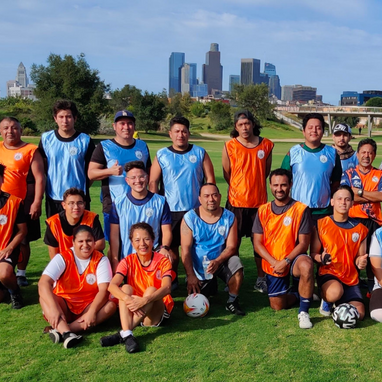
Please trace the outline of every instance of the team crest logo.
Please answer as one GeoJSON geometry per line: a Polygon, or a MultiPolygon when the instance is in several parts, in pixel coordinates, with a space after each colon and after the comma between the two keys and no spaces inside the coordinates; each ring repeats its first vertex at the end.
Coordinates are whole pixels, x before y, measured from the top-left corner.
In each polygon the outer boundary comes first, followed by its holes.
{"type": "Polygon", "coordinates": [[[145,211],[146,216],[148,217],[152,217],[154,213],[153,209],[151,208],[147,208],[145,211]]]}
{"type": "Polygon", "coordinates": [[[14,159],[17,161],[21,160],[23,156],[22,153],[17,153],[14,155],[14,159]]]}
{"type": "Polygon", "coordinates": [[[137,159],[141,160],[143,156],[143,155],[142,151],[138,150],[136,152],[135,150],[135,155],[137,159]]]}
{"type": "Polygon", "coordinates": [[[285,226],[289,226],[291,224],[292,220],[292,218],[290,217],[285,217],[283,221],[283,225],[285,226]]]}
{"type": "Polygon", "coordinates": [[[377,176],[373,176],[372,179],[372,181],[376,183],[377,181],[378,183],[378,177],[377,176]]]}
{"type": "Polygon", "coordinates": [[[197,159],[198,158],[194,155],[192,155],[189,157],[189,161],[192,163],[196,163],[197,159]]]}
{"type": "Polygon", "coordinates": [[[69,148],[69,152],[71,156],[73,156],[77,155],[78,151],[79,150],[75,147],[73,146],[69,148]]]}
{"type": "Polygon", "coordinates": [[[6,215],[0,215],[0,225],[5,225],[8,221],[8,219],[6,215]]]}
{"type": "Polygon", "coordinates": [[[223,226],[219,226],[218,228],[218,232],[221,236],[225,236],[224,235],[226,231],[226,228],[223,226]]]}
{"type": "Polygon", "coordinates": [[[93,285],[96,281],[96,276],[93,274],[89,274],[86,276],[86,280],[89,285],[93,285]]]}
{"type": "Polygon", "coordinates": [[[320,160],[322,163],[326,163],[328,160],[327,156],[323,155],[320,156],[320,160]]]}
{"type": "Polygon", "coordinates": [[[352,236],[352,240],[354,243],[358,241],[359,239],[359,234],[357,233],[353,233],[352,236]]]}
{"type": "Polygon", "coordinates": [[[161,271],[159,270],[157,270],[156,275],[156,279],[161,280],[162,279],[161,275],[161,271]]]}
{"type": "Polygon", "coordinates": [[[259,159],[263,159],[265,155],[265,154],[263,150],[259,150],[257,155],[259,159]]]}

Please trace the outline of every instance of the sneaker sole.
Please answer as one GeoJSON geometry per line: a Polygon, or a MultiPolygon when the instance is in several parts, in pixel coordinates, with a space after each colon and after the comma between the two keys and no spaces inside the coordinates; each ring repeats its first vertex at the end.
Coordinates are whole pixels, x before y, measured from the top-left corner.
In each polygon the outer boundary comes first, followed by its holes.
{"type": "Polygon", "coordinates": [[[331,316],[331,312],[325,311],[321,309],[319,309],[319,312],[322,316],[329,317],[331,316]]]}
{"type": "Polygon", "coordinates": [[[53,343],[57,343],[61,342],[61,338],[62,338],[59,332],[55,331],[56,330],[52,330],[50,331],[49,332],[49,336],[53,343]]]}
{"type": "Polygon", "coordinates": [[[67,349],[74,347],[79,343],[81,342],[82,338],[82,336],[78,336],[74,337],[70,337],[65,340],[63,346],[67,349]]]}

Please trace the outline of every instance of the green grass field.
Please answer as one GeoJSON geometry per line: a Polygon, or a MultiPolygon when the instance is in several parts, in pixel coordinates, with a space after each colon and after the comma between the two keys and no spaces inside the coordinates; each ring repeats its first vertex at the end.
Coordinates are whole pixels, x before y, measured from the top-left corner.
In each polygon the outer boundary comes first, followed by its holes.
{"type": "MultiPolygon", "coordinates": [[[[367,317],[355,330],[341,330],[335,327],[331,319],[322,317],[318,311],[318,303],[313,303],[310,313],[314,326],[311,330],[299,329],[297,317],[298,307],[276,313],[269,308],[267,297],[253,290],[256,275],[253,257],[249,239],[243,240],[240,253],[245,269],[245,278],[241,291],[241,304],[247,313],[245,317],[234,316],[225,311],[226,295],[223,291],[224,285],[219,284],[219,294],[210,300],[211,308],[207,317],[196,319],[189,318],[183,313],[182,304],[186,296],[183,270],[180,276],[181,287],[174,293],[175,307],[168,325],[158,328],[138,328],[134,331],[141,347],[141,353],[127,354],[122,345],[109,348],[101,348],[99,338],[120,329],[118,315],[85,335],[85,339],[79,347],[66,350],[61,345],[54,345],[42,331],[47,324],[43,319],[38,301],[37,282],[49,258],[47,249],[41,239],[32,244],[32,254],[27,273],[31,285],[22,289],[26,305],[21,311],[12,310],[9,304],[0,303],[0,381],[205,381],[381,381],[382,375],[380,364],[382,327],[367,317]]],[[[221,159],[222,141],[195,139],[210,155],[215,167],[216,176],[225,204],[227,188],[222,176],[221,159]]],[[[272,168],[277,168],[292,143],[275,143],[272,168]]],[[[145,136],[152,155],[160,148],[170,144],[167,139],[149,134],[145,136]]],[[[91,189],[92,209],[102,215],[99,200],[100,183],[96,182],[91,189]]],[[[376,166],[382,161],[380,155],[376,160],[376,166]]]]}

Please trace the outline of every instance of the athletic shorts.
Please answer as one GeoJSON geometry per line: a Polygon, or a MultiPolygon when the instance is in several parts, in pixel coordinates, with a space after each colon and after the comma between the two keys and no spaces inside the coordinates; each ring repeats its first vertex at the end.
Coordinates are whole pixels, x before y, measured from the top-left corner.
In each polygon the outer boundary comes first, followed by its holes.
{"type": "Polygon", "coordinates": [[[208,299],[211,296],[216,295],[217,291],[217,276],[227,284],[233,275],[241,269],[243,269],[243,266],[239,257],[235,255],[230,257],[227,261],[220,265],[218,269],[215,273],[213,278],[209,280],[201,280],[201,294],[205,295],[208,299]]]}
{"type": "Polygon", "coordinates": [[[235,216],[237,220],[238,234],[238,238],[247,237],[252,237],[252,228],[255,218],[257,214],[258,208],[245,208],[235,207],[230,204],[227,199],[226,209],[232,212],[235,216]]]}
{"type": "Polygon", "coordinates": [[[13,268],[15,268],[18,262],[20,254],[20,246],[17,246],[12,252],[8,258],[4,259],[4,258],[0,260],[0,263],[6,263],[10,264],[13,268]]]}
{"type": "Polygon", "coordinates": [[[48,197],[46,197],[46,217],[48,218],[64,210],[61,203],[63,202],[59,201],[56,201],[48,197]]]}
{"type": "Polygon", "coordinates": [[[139,324],[143,327],[158,327],[162,325],[163,324],[165,324],[170,317],[170,315],[165,308],[164,312],[159,322],[155,325],[147,326],[142,323],[144,322],[142,322],[139,324]]]}
{"type": "Polygon", "coordinates": [[[372,291],[369,304],[369,309],[371,313],[373,310],[382,309],[382,288],[377,288],[372,291]]]}
{"type": "Polygon", "coordinates": [[[172,230],[172,236],[173,234],[171,246],[173,248],[177,248],[180,246],[181,242],[181,237],[180,233],[181,223],[183,218],[186,213],[186,211],[182,211],[178,212],[171,212],[172,224],[171,226],[172,230]]]}
{"type": "Polygon", "coordinates": [[[104,222],[104,232],[105,240],[109,242],[110,232],[110,228],[109,215],[110,217],[109,213],[103,212],[104,222]]]}
{"type": "Polygon", "coordinates": [[[41,233],[40,218],[36,219],[37,220],[32,220],[30,214],[29,215],[30,209],[30,208],[34,200],[35,199],[27,196],[24,201],[24,212],[26,217],[26,221],[27,229],[28,231],[26,236],[23,241],[24,245],[30,242],[35,241],[41,238],[41,233]]]}
{"type": "Polygon", "coordinates": [[[296,256],[291,265],[289,274],[283,277],[277,277],[272,275],[266,274],[266,278],[268,293],[268,297],[276,297],[281,296],[287,294],[290,288],[290,276],[294,277],[293,278],[293,285],[298,284],[299,278],[294,276],[293,275],[293,269],[297,260],[301,256],[308,256],[305,254],[301,254],[296,256]]]}
{"type": "Polygon", "coordinates": [[[319,288],[322,288],[323,284],[331,280],[335,280],[337,281],[342,285],[344,292],[342,296],[339,300],[335,302],[337,306],[338,305],[344,303],[348,303],[352,301],[357,301],[363,303],[363,299],[359,285],[359,284],[352,286],[347,285],[343,283],[335,276],[330,274],[325,274],[327,275],[318,276],[317,279],[317,283],[319,288]]]}

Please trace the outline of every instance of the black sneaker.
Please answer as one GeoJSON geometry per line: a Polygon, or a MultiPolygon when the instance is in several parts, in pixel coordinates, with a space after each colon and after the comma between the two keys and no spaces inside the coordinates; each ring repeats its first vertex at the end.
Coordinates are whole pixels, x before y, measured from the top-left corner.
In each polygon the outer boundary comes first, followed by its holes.
{"type": "Polygon", "coordinates": [[[49,336],[53,343],[59,343],[63,341],[63,337],[62,337],[61,333],[60,333],[55,329],[50,329],[49,332],[49,336]]]}
{"type": "Polygon", "coordinates": [[[17,283],[19,287],[25,287],[29,285],[27,278],[24,276],[19,276],[15,277],[17,278],[17,283]]]}
{"type": "Polygon", "coordinates": [[[14,309],[20,309],[24,307],[23,299],[20,293],[18,292],[19,293],[12,294],[10,295],[12,307],[14,309]]]}
{"type": "Polygon", "coordinates": [[[63,335],[64,345],[63,343],[64,348],[71,348],[77,345],[82,340],[82,336],[76,334],[72,332],[65,332],[63,335]]]}
{"type": "Polygon", "coordinates": [[[232,312],[230,313],[242,316],[243,316],[246,314],[241,308],[239,304],[239,301],[238,296],[234,301],[230,302],[227,302],[226,306],[226,310],[232,312]]]}
{"type": "Polygon", "coordinates": [[[100,339],[101,346],[104,347],[108,347],[115,346],[115,345],[123,343],[123,340],[119,332],[116,333],[112,335],[106,336],[105,336],[100,339]]]}
{"type": "Polygon", "coordinates": [[[126,351],[130,353],[134,353],[139,351],[139,345],[136,339],[133,335],[129,335],[124,339],[126,351]]]}

